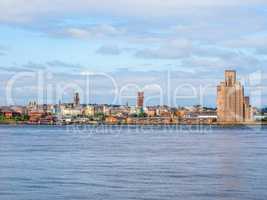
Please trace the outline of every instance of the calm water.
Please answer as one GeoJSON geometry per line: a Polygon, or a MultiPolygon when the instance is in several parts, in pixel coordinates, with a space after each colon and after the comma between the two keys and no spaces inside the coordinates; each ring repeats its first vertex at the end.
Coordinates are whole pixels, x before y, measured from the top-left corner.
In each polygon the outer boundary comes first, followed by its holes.
{"type": "Polygon", "coordinates": [[[23,126],[18,127],[0,126],[0,200],[27,200],[31,199],[38,200],[71,200],[75,199],[102,200],[125,200],[129,199],[166,200],[180,199],[185,200],[221,200],[225,199],[238,200],[267,200],[267,129],[249,128],[243,128],[239,127],[223,129],[217,128],[202,130],[191,130],[187,127],[178,130],[173,128],[165,130],[161,128],[149,127],[143,129],[139,128],[114,128],[110,130],[106,128],[94,129],[85,126],[79,131],[72,127],[49,127],[43,126],[39,127],[23,126]]]}

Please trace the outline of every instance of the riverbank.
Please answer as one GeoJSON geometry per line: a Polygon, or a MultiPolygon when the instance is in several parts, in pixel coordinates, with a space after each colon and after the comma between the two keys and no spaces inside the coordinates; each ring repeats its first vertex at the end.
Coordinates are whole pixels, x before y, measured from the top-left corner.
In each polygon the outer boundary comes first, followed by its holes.
{"type": "Polygon", "coordinates": [[[0,125],[25,125],[36,126],[40,125],[59,126],[78,125],[89,125],[96,126],[100,125],[115,126],[113,125],[120,126],[136,126],[134,125],[141,126],[180,126],[178,125],[185,126],[187,125],[192,126],[190,125],[197,126],[228,126],[226,127],[233,126],[266,126],[267,124],[267,122],[254,122],[234,123],[220,123],[216,122],[210,123],[157,123],[159,124],[151,123],[107,123],[103,122],[93,123],[35,123],[20,121],[16,121],[8,120],[6,121],[2,121],[1,120],[0,125]]]}

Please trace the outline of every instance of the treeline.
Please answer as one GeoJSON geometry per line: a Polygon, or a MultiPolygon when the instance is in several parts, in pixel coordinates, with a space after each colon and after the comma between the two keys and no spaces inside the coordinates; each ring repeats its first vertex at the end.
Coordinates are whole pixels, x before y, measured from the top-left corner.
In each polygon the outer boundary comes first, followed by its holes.
{"type": "Polygon", "coordinates": [[[13,121],[17,122],[22,121],[27,121],[29,120],[29,116],[27,115],[22,115],[9,117],[5,117],[5,116],[4,114],[0,114],[0,122],[13,121]]]}

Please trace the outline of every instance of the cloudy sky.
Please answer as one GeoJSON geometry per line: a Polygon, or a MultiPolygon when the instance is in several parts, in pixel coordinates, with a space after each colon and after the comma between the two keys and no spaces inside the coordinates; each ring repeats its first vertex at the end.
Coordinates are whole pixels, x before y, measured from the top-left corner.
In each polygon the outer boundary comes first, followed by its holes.
{"type": "Polygon", "coordinates": [[[234,69],[238,71],[239,77],[246,86],[246,94],[251,95],[253,104],[260,106],[267,105],[267,94],[266,90],[267,80],[267,0],[226,0],[222,1],[206,0],[80,0],[0,0],[0,88],[0,105],[25,104],[30,100],[34,100],[38,97],[48,102],[57,102],[59,98],[64,101],[70,101],[75,90],[81,90],[82,101],[88,103],[134,103],[133,97],[136,91],[141,89],[145,91],[148,98],[147,104],[189,105],[196,104],[215,106],[216,86],[223,78],[224,69],[234,69]],[[90,78],[90,87],[86,88],[88,82],[86,73],[95,73],[99,75],[90,78]],[[89,91],[90,95],[83,91],[89,91]],[[42,85],[46,87],[45,92],[42,85]]]}

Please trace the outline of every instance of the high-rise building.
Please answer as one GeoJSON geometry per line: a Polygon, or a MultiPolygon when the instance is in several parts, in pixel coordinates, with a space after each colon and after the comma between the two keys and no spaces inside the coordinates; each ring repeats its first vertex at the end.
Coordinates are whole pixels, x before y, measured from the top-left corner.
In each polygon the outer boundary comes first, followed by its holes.
{"type": "Polygon", "coordinates": [[[80,100],[79,93],[75,93],[74,100],[74,105],[75,107],[80,106],[80,100]]]}
{"type": "Polygon", "coordinates": [[[244,121],[251,121],[252,119],[252,108],[250,104],[250,99],[247,95],[245,98],[244,96],[244,121]]]}
{"type": "Polygon", "coordinates": [[[142,108],[143,108],[144,102],[144,92],[138,92],[137,101],[137,107],[142,108]]]}
{"type": "Polygon", "coordinates": [[[217,110],[218,120],[219,122],[234,123],[249,121],[251,120],[251,107],[249,103],[249,97],[244,97],[244,88],[239,81],[237,81],[236,75],[236,71],[232,70],[226,70],[225,73],[225,81],[220,83],[220,84],[217,88],[217,110]]]}

